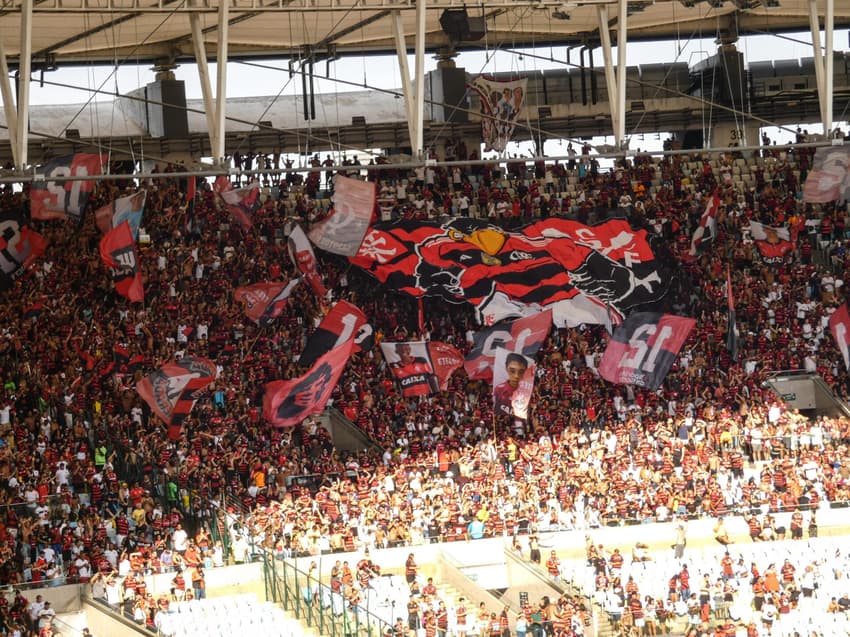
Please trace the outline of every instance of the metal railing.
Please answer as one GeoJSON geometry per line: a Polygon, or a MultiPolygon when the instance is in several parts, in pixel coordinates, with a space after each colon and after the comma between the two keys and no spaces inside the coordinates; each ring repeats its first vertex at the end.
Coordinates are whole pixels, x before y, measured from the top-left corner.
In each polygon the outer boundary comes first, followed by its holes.
{"type": "MultiPolygon", "coordinates": [[[[377,608],[370,610],[371,596],[367,594],[366,601],[354,606],[344,595],[344,588],[339,591],[333,591],[330,586],[322,583],[320,577],[300,570],[292,560],[277,558],[267,551],[263,553],[266,599],[281,605],[285,611],[292,612],[296,618],[326,637],[380,637],[392,632],[392,623],[379,615],[377,608]]],[[[394,608],[390,607],[390,617],[394,616],[394,608]]]]}

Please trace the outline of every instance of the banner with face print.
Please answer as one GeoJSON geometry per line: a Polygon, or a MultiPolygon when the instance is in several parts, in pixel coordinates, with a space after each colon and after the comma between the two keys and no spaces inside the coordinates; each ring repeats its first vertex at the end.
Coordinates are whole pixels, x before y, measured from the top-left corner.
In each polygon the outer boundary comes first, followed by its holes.
{"type": "Polygon", "coordinates": [[[284,381],[276,381],[266,384],[263,402],[263,416],[271,424],[278,427],[287,427],[297,425],[310,415],[321,412],[327,404],[349,357],[354,341],[350,339],[342,345],[320,357],[306,374],[295,379],[284,381]]]}
{"type": "Polygon", "coordinates": [[[524,420],[528,418],[528,410],[534,386],[535,370],[534,360],[519,353],[510,351],[501,347],[496,349],[493,371],[493,395],[494,409],[497,414],[511,416],[524,420]]]}
{"type": "Polygon", "coordinates": [[[482,127],[482,138],[485,145],[485,151],[504,151],[513,134],[516,123],[522,113],[527,89],[527,79],[500,80],[484,75],[479,75],[471,79],[469,87],[478,94],[480,102],[480,111],[482,127]]]}

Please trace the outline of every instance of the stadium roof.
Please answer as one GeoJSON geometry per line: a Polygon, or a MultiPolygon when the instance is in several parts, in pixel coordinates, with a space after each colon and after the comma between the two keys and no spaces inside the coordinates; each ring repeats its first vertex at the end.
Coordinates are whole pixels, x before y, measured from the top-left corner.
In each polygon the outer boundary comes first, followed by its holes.
{"type": "MultiPolygon", "coordinates": [[[[167,63],[194,59],[190,13],[200,13],[208,57],[214,59],[219,26],[218,11],[219,0],[33,0],[32,33],[33,67],[89,63],[167,63]]],[[[392,12],[400,11],[411,49],[415,25],[415,0],[229,0],[229,58],[297,56],[308,50],[319,55],[394,51],[392,12]]],[[[426,33],[428,51],[435,51],[450,44],[439,23],[445,9],[466,9],[471,17],[486,17],[487,35],[474,42],[460,42],[461,48],[514,47],[553,44],[573,45],[598,42],[599,4],[610,4],[611,27],[616,26],[617,4],[606,0],[494,0],[466,4],[458,0],[427,0],[426,33]]],[[[628,33],[629,41],[679,38],[710,37],[809,30],[808,0],[629,0],[628,33]]],[[[12,67],[22,49],[22,0],[4,1],[0,21],[0,37],[12,67]]],[[[850,27],[850,2],[834,2],[835,29],[850,27]]]]}

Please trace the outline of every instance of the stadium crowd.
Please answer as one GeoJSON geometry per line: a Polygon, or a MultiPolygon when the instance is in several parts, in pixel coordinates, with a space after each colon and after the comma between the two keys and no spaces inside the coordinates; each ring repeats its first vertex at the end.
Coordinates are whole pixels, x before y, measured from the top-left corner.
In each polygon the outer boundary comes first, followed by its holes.
{"type": "MultiPolygon", "coordinates": [[[[335,299],[352,300],[371,318],[377,341],[434,338],[467,349],[476,326],[468,308],[425,301],[426,333],[417,328],[415,302],[391,294],[332,254],[317,255],[329,296],[319,299],[301,285],[273,327],[257,328],[233,298],[234,287],[293,276],[282,231],[285,218],[299,217],[308,227],[329,212],[315,172],[302,181],[295,172],[266,188],[251,231],[244,231],[228,217],[210,188],[202,189],[187,225],[186,183],[177,177],[144,184],[148,191],[140,257],[146,302],[134,305],[118,297],[98,255],[99,234],[89,215],[80,229],[60,220],[36,224],[48,241],[47,253],[3,296],[0,335],[0,581],[53,583],[173,569],[179,560],[208,568],[224,562],[223,549],[202,530],[216,500],[248,514],[235,523],[234,559],[250,560],[251,544],[294,555],[620,524],[745,512],[761,538],[771,512],[800,509],[809,525],[819,504],[850,501],[847,419],[809,419],[785,409],[762,384],[765,371],[800,368],[818,372],[839,396],[847,396],[848,376],[826,326],[830,314],[843,299],[847,254],[846,207],[805,205],[798,194],[811,162],[811,151],[775,149],[758,158],[638,155],[606,172],[587,154],[565,164],[512,162],[447,171],[434,165],[406,174],[376,167],[367,174],[378,183],[381,216],[393,219],[469,214],[512,228],[537,217],[567,214],[591,223],[616,206],[659,235],[655,252],[676,271],[664,309],[699,319],[661,391],[607,385],[595,371],[606,342],[602,325],[553,330],[540,352],[533,415],[524,423],[493,414],[489,385],[455,373],[448,391],[420,400],[403,398],[376,350],[355,355],[334,394],[334,406],[375,440],[383,451],[347,453],[335,449],[326,431],[313,420],[291,430],[269,429],[259,416],[264,382],[299,375],[297,357],[308,335],[335,299]],[[215,384],[184,423],[180,440],[173,443],[134,389],[135,381],[181,353],[210,357],[220,368],[215,384]],[[779,265],[763,265],[746,230],[750,220],[790,227],[796,250],[779,265]],[[698,259],[685,258],[698,219],[713,192],[721,197],[718,240],[698,259]],[[730,263],[740,339],[738,362],[726,351],[726,268],[730,263]],[[180,525],[199,521],[192,542],[180,525]],[[814,257],[826,250],[830,257],[825,266],[814,257]],[[315,476],[312,489],[297,476],[315,476]]],[[[89,204],[93,209],[136,187],[119,181],[100,183],[89,204]]],[[[0,210],[25,206],[27,195],[7,188],[0,197],[0,210]]],[[[12,602],[0,614],[7,629],[24,616],[12,602]]],[[[145,606],[150,622],[158,602],[145,606]]],[[[458,143],[451,152],[467,160],[458,143]]]]}

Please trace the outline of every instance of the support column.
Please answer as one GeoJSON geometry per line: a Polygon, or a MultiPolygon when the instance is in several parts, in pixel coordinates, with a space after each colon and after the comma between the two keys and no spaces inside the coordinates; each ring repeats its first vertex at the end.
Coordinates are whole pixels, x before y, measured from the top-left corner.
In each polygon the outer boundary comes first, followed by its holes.
{"type": "Polygon", "coordinates": [[[617,128],[615,131],[615,141],[619,149],[623,149],[626,142],[625,132],[626,128],[626,56],[627,34],[627,0],[619,0],[618,37],[617,43],[618,51],[617,85],[618,109],[618,117],[617,128]]]}
{"type": "Polygon", "coordinates": [[[833,125],[834,62],[833,38],[834,34],[834,0],[825,0],[824,31],[824,48],[821,47],[819,18],[818,13],[817,0],[809,0],[809,19],[812,38],[813,55],[818,93],[820,113],[825,135],[830,136],[833,125]]]}
{"type": "Polygon", "coordinates": [[[809,0],[808,4],[810,28],[812,38],[813,56],[813,63],[814,63],[820,114],[822,122],[826,120],[824,73],[824,64],[821,45],[820,34],[820,28],[817,4],[817,0],[809,0]]]}
{"type": "Polygon", "coordinates": [[[607,5],[600,4],[597,9],[599,24],[600,39],[602,48],[604,70],[608,94],[609,107],[611,112],[612,126],[615,136],[619,128],[619,124],[620,114],[619,109],[619,101],[617,93],[618,83],[616,79],[612,58],[612,48],[608,23],[609,19],[608,9],[607,5]]]}
{"type": "Polygon", "coordinates": [[[218,29],[217,74],[215,124],[216,146],[213,150],[214,160],[219,165],[224,165],[225,149],[226,92],[227,85],[228,40],[229,34],[229,0],[220,0],[218,18],[219,22],[218,29]]]}
{"type": "Polygon", "coordinates": [[[411,148],[415,153],[416,135],[414,120],[414,115],[413,90],[411,83],[410,75],[402,16],[400,11],[396,10],[392,12],[393,30],[403,91],[406,113],[409,137],[411,148]]]}
{"type": "Polygon", "coordinates": [[[24,169],[28,163],[29,98],[30,94],[31,61],[32,51],[32,24],[33,0],[22,0],[21,11],[21,46],[19,66],[19,86],[17,107],[18,111],[17,130],[17,138],[19,169],[24,169]]]}
{"type": "Polygon", "coordinates": [[[17,141],[18,139],[18,124],[17,113],[9,77],[9,73],[5,49],[2,39],[0,37],[0,95],[2,95],[3,104],[7,127],[13,159],[14,166],[19,167],[21,166],[17,141]]]}
{"type": "Polygon", "coordinates": [[[832,39],[835,29],[835,0],[826,0],[826,14],[823,19],[824,41],[826,45],[826,51],[824,51],[826,62],[824,69],[826,91],[824,107],[823,128],[823,132],[828,138],[832,136],[832,103],[833,81],[835,77],[833,74],[833,68],[835,61],[835,57],[832,48],[832,39]]]}
{"type": "Polygon", "coordinates": [[[213,100],[207,57],[205,47],[200,14],[194,11],[190,16],[190,22],[194,54],[200,81],[211,150],[214,155],[218,146],[216,135],[217,131],[216,124],[216,104],[213,100]]]}
{"type": "Polygon", "coordinates": [[[424,85],[425,75],[424,66],[426,23],[426,0],[417,0],[416,9],[416,31],[415,54],[415,102],[413,112],[415,138],[413,142],[412,151],[414,155],[421,158],[425,158],[424,147],[424,85]]]}

